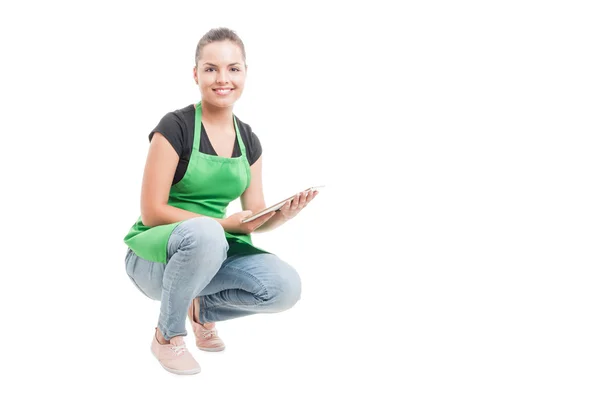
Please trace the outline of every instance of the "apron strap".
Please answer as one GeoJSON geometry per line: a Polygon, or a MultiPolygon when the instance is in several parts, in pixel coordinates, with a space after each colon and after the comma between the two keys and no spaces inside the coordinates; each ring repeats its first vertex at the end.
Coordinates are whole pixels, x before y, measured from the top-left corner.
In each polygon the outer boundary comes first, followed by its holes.
{"type": "Polygon", "coordinates": [[[246,149],[241,136],[238,126],[237,119],[234,114],[234,122],[236,133],[236,134],[240,149],[242,158],[246,158],[246,149]]]}
{"type": "Polygon", "coordinates": [[[200,147],[201,124],[201,117],[202,113],[201,106],[201,102],[196,103],[195,114],[194,136],[193,143],[193,152],[191,153],[196,153],[199,151],[200,147]]]}

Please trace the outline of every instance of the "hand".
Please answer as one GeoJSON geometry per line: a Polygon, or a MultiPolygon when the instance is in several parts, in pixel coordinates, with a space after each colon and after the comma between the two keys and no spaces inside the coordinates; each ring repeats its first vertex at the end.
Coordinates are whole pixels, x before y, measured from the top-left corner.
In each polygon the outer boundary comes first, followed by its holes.
{"type": "Polygon", "coordinates": [[[279,209],[285,220],[289,220],[296,216],[307,204],[317,196],[318,191],[314,190],[310,190],[299,193],[291,200],[287,202],[284,206],[279,209]]]}
{"type": "Polygon", "coordinates": [[[249,210],[236,213],[223,220],[221,224],[226,232],[234,233],[249,234],[251,233],[263,224],[272,217],[275,213],[274,211],[267,213],[252,221],[246,223],[242,223],[241,221],[251,216],[253,212],[249,210]]]}

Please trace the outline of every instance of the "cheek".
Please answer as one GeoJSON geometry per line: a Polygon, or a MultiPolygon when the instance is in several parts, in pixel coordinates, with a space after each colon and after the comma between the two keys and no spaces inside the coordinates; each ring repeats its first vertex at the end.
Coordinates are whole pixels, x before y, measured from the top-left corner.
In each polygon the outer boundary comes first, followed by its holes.
{"type": "Polygon", "coordinates": [[[245,85],[245,78],[237,78],[239,79],[234,79],[233,82],[237,88],[237,89],[241,91],[244,89],[245,85]]]}
{"type": "Polygon", "coordinates": [[[204,95],[209,95],[213,93],[213,92],[210,86],[208,85],[202,85],[201,88],[201,93],[204,95]]]}
{"type": "Polygon", "coordinates": [[[204,90],[211,86],[214,82],[214,78],[209,74],[204,74],[203,72],[198,78],[198,82],[200,86],[200,88],[204,90]]]}

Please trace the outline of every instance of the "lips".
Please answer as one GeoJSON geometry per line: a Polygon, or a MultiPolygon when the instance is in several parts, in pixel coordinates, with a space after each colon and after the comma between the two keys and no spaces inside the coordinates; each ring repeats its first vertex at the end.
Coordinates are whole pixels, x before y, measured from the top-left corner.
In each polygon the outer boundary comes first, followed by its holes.
{"type": "Polygon", "coordinates": [[[233,88],[220,88],[218,89],[213,89],[213,90],[216,94],[220,96],[224,96],[230,94],[233,90],[233,88]]]}

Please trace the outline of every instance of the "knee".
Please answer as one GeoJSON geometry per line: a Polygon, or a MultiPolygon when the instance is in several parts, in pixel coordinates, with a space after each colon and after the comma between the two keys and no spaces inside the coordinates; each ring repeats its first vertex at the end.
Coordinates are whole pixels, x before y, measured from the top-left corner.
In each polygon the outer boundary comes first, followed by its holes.
{"type": "Polygon", "coordinates": [[[180,249],[189,250],[207,250],[226,253],[228,249],[228,245],[223,228],[217,221],[209,217],[196,217],[183,222],[172,232],[180,237],[180,249]]]}
{"type": "Polygon", "coordinates": [[[299,275],[295,269],[288,265],[280,272],[274,275],[266,288],[266,300],[271,306],[275,312],[283,311],[292,308],[299,300],[301,296],[301,280],[299,275]]]}

